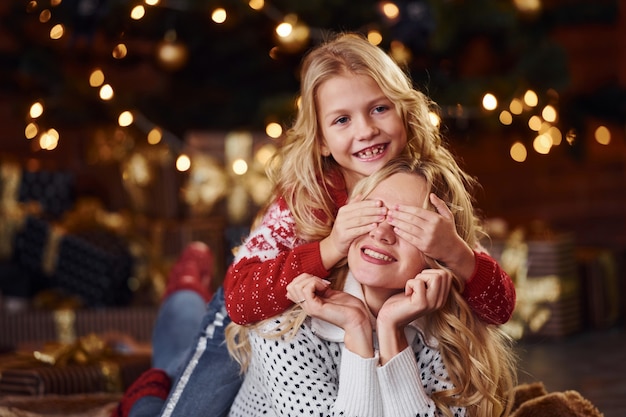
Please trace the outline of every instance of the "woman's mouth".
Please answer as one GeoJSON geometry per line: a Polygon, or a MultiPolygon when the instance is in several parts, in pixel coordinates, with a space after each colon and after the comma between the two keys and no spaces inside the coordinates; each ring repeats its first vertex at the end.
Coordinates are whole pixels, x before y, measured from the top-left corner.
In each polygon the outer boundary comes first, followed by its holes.
{"type": "Polygon", "coordinates": [[[362,250],[363,254],[374,259],[390,263],[395,261],[395,259],[389,256],[379,252],[373,250],[368,248],[363,248],[362,250]]]}

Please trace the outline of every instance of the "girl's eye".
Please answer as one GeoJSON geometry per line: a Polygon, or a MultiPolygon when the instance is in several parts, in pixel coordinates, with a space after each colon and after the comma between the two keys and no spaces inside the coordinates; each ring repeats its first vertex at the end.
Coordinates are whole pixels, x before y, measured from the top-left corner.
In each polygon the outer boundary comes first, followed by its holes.
{"type": "Polygon", "coordinates": [[[386,111],[390,107],[382,105],[380,106],[376,106],[373,111],[375,113],[382,113],[386,111]]]}
{"type": "Polygon", "coordinates": [[[343,124],[347,123],[349,119],[345,116],[344,116],[337,118],[334,123],[337,124],[343,124]]]}

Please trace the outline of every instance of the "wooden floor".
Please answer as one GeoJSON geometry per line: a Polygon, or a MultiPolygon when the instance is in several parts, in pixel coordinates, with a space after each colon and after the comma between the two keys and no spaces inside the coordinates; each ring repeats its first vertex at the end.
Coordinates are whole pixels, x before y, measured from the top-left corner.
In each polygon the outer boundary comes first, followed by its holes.
{"type": "Polygon", "coordinates": [[[607,417],[626,417],[626,330],[623,325],[604,331],[591,331],[569,336],[559,340],[532,340],[518,342],[516,349],[520,357],[520,370],[519,377],[520,383],[542,381],[549,392],[571,390],[575,390],[595,405],[607,417]]]}

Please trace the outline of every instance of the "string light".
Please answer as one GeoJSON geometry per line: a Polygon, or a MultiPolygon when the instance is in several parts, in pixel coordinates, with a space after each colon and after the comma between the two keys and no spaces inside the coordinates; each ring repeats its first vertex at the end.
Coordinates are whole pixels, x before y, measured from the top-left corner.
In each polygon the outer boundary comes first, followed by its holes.
{"type": "Polygon", "coordinates": [[[377,30],[369,30],[367,34],[367,38],[370,43],[377,46],[382,42],[383,38],[381,33],[377,30]]]}
{"type": "MultiPolygon", "coordinates": [[[[269,5],[263,0],[243,0],[253,11],[262,11],[270,18],[277,22],[275,29],[277,45],[270,49],[269,55],[274,59],[279,59],[282,54],[298,52],[307,45],[311,34],[311,29],[294,14],[283,14],[269,5]]],[[[557,146],[562,142],[563,134],[554,124],[558,119],[558,111],[553,103],[543,106],[539,114],[531,114],[528,120],[528,127],[537,134],[532,145],[538,153],[547,153],[552,146],[557,146]]],[[[157,49],[157,57],[162,67],[168,70],[176,70],[182,67],[187,59],[186,45],[176,41],[176,31],[170,30],[165,33],[164,39],[157,49]]],[[[498,112],[498,118],[501,124],[507,126],[512,125],[516,116],[523,115],[539,105],[539,97],[535,91],[528,88],[521,97],[515,97],[510,101],[508,109],[498,112]]],[[[99,67],[89,74],[89,85],[99,89],[99,97],[105,101],[111,101],[114,96],[113,86],[105,83],[105,75],[99,67]]],[[[395,61],[402,65],[408,64],[412,58],[411,50],[399,40],[390,40],[389,53],[395,61]]],[[[379,1],[376,7],[386,20],[392,22],[400,18],[401,10],[393,1],[379,1]]],[[[152,122],[144,125],[148,143],[153,144],[161,143],[163,132],[152,122]]],[[[494,93],[485,93],[482,99],[482,107],[489,112],[498,109],[498,100],[494,93]]],[[[226,9],[219,7],[210,12],[212,21],[217,24],[223,24],[229,17],[226,9]]],[[[516,7],[523,12],[536,10],[537,0],[515,0],[516,7]]],[[[128,54],[128,46],[121,41],[112,49],[112,56],[116,59],[126,58],[128,54]]],[[[453,117],[466,119],[476,114],[476,110],[469,106],[465,112],[459,104],[458,111],[445,113],[453,117]]],[[[279,123],[269,123],[266,127],[266,134],[271,138],[279,137],[284,133],[279,123]]],[[[371,44],[380,45],[383,41],[383,36],[378,29],[369,29],[366,36],[371,44]]],[[[146,14],[146,8],[141,3],[131,9],[129,17],[134,20],[141,20],[146,14]]],[[[67,33],[63,24],[56,24],[50,30],[50,39],[60,39],[67,33]]],[[[118,123],[124,127],[133,123],[133,112],[127,111],[119,115],[118,123]]],[[[610,132],[599,128],[596,132],[596,141],[607,145],[610,141],[610,132]]],[[[31,123],[25,129],[26,138],[34,138],[39,130],[37,124],[31,123]]],[[[39,12],[39,20],[43,23],[51,21],[52,13],[48,8],[39,12]]],[[[30,12],[36,12],[39,7],[37,0],[27,2],[26,9],[30,12]]],[[[441,125],[441,118],[434,113],[430,113],[430,121],[436,126],[441,125]]],[[[548,102],[554,103],[558,98],[558,94],[552,89],[548,94],[548,102]]],[[[572,129],[565,137],[568,143],[572,144],[577,137],[572,129]]],[[[158,6],[160,0],[142,0],[146,6],[158,6]]],[[[61,0],[50,0],[49,5],[53,7],[61,3],[61,0]]],[[[526,154],[520,159],[520,152],[516,152],[515,160],[521,161],[526,159],[526,154]]],[[[514,145],[517,150],[521,145],[526,153],[526,148],[519,142],[514,145]]],[[[34,116],[31,109],[31,119],[40,116],[34,116]]]]}
{"type": "Polygon", "coordinates": [[[557,113],[555,108],[551,105],[546,105],[542,111],[542,116],[545,121],[550,122],[555,122],[557,117],[557,113]]]}
{"type": "Polygon", "coordinates": [[[154,145],[155,145],[161,142],[163,135],[163,133],[161,129],[157,127],[153,127],[150,131],[147,136],[147,140],[149,144],[154,145]]]}
{"type": "Polygon", "coordinates": [[[293,29],[293,27],[291,23],[287,22],[282,22],[277,26],[275,30],[278,35],[279,36],[284,38],[290,35],[293,29]]]}
{"type": "Polygon", "coordinates": [[[482,105],[485,110],[491,111],[496,109],[498,104],[497,98],[496,98],[494,94],[490,93],[486,93],[483,97],[482,101],[482,105]]]}
{"type": "Polygon", "coordinates": [[[130,126],[133,122],[134,118],[132,112],[128,111],[124,111],[119,115],[118,120],[118,122],[119,126],[124,127],[130,126]]]}
{"type": "Polygon", "coordinates": [[[553,146],[558,146],[561,144],[562,140],[562,134],[560,130],[555,126],[551,126],[548,130],[548,135],[552,138],[552,142],[553,146]]]}
{"type": "Polygon", "coordinates": [[[249,7],[253,9],[258,11],[264,8],[264,0],[250,0],[248,3],[249,7]]]}
{"type": "Polygon", "coordinates": [[[271,144],[266,144],[261,147],[255,154],[255,158],[260,165],[261,163],[261,166],[265,166],[273,155],[274,155],[276,151],[276,147],[271,144]]]}
{"type": "Polygon", "coordinates": [[[611,134],[609,130],[606,126],[600,126],[595,130],[594,135],[595,138],[598,143],[604,145],[608,145],[611,141],[611,134]]]}
{"type": "Polygon", "coordinates": [[[28,139],[32,139],[38,135],[39,129],[36,123],[32,122],[28,123],[25,129],[25,137],[28,139]]]}
{"type": "Polygon", "coordinates": [[[143,5],[136,5],[131,11],[130,15],[131,19],[135,20],[139,20],[143,18],[145,15],[145,9],[143,5]]]}
{"type": "Polygon", "coordinates": [[[30,117],[34,119],[38,118],[39,117],[43,114],[44,108],[42,103],[40,102],[36,102],[31,105],[29,112],[30,117]]]}
{"type": "Polygon", "coordinates": [[[49,21],[50,20],[52,15],[50,11],[51,10],[46,9],[44,11],[43,9],[39,16],[39,20],[41,23],[45,23],[49,21]]]}
{"type": "Polygon", "coordinates": [[[532,116],[531,116],[528,122],[528,125],[531,130],[539,132],[542,125],[542,121],[541,120],[538,116],[534,115],[532,116]]]}
{"type": "Polygon", "coordinates": [[[430,110],[428,114],[430,122],[434,127],[439,127],[441,123],[441,119],[438,114],[430,110]]]}
{"type": "Polygon", "coordinates": [[[283,131],[282,127],[279,123],[273,122],[269,123],[268,123],[265,130],[267,135],[272,138],[277,138],[281,136],[283,131]]]}
{"type": "Polygon", "coordinates": [[[39,145],[41,149],[50,151],[55,149],[58,145],[59,139],[59,133],[54,129],[50,129],[45,132],[40,136],[39,145]]]}
{"type": "Polygon", "coordinates": [[[537,153],[542,154],[548,154],[552,146],[552,139],[548,136],[543,134],[536,136],[533,142],[533,148],[537,153]]]}
{"type": "Polygon", "coordinates": [[[399,17],[400,13],[400,11],[397,5],[392,2],[385,1],[380,4],[380,9],[382,13],[385,17],[391,21],[395,20],[399,17]]]}
{"type": "Polygon", "coordinates": [[[105,79],[103,71],[101,69],[97,68],[98,69],[93,70],[89,78],[89,85],[92,87],[99,87],[103,84],[105,79]]]}
{"type": "Polygon", "coordinates": [[[216,8],[212,13],[211,15],[211,19],[216,23],[221,24],[225,22],[227,18],[227,13],[225,9],[221,8],[216,8]]]}
{"type": "Polygon", "coordinates": [[[191,160],[189,156],[185,154],[180,154],[182,155],[179,155],[176,161],[176,169],[181,172],[183,172],[188,171],[191,167],[191,160]]]}
{"type": "Polygon", "coordinates": [[[515,98],[511,100],[511,102],[509,108],[512,114],[519,115],[523,113],[523,102],[519,98],[515,98]]]}
{"type": "Polygon", "coordinates": [[[518,141],[511,146],[510,151],[510,155],[513,160],[517,162],[523,162],[526,160],[527,156],[527,150],[523,143],[522,143],[518,141]]]}
{"type": "Polygon", "coordinates": [[[124,43],[118,43],[114,48],[112,52],[112,56],[116,59],[122,59],[126,57],[128,52],[127,47],[124,43]]]}
{"type": "Polygon", "coordinates": [[[504,110],[500,112],[499,118],[500,122],[504,125],[511,125],[513,121],[513,119],[512,115],[509,111],[505,110],[504,110]]]}
{"type": "Polygon", "coordinates": [[[99,95],[102,100],[107,101],[112,99],[114,95],[114,92],[112,86],[108,84],[104,84],[100,89],[99,95]]]}
{"type": "Polygon", "coordinates": [[[239,158],[239,159],[234,160],[232,164],[232,171],[237,175],[244,175],[248,170],[248,166],[247,162],[243,159],[239,158]]]}
{"type": "Polygon", "coordinates": [[[525,104],[530,107],[534,107],[537,106],[538,102],[538,98],[537,94],[533,91],[531,90],[527,90],[525,94],[523,99],[525,104]]]}
{"type": "Polygon", "coordinates": [[[65,30],[64,31],[64,26],[61,24],[57,24],[52,27],[52,28],[49,35],[51,39],[56,40],[60,39],[63,37],[65,30]]]}

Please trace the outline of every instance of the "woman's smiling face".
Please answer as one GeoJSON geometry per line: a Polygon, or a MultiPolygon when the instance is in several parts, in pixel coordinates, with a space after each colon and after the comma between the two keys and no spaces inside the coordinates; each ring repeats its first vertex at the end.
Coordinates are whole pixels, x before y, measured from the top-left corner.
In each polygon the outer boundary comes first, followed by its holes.
{"type": "MultiPolygon", "coordinates": [[[[423,253],[417,248],[395,234],[393,227],[386,220],[378,224],[377,228],[365,235],[356,238],[351,245],[348,254],[348,264],[353,275],[361,284],[369,287],[396,290],[404,289],[406,282],[414,277],[426,267],[426,263],[423,253]]],[[[428,196],[427,181],[420,175],[408,173],[396,173],[379,183],[366,199],[379,200],[389,209],[399,204],[423,207],[428,196]]]]}

